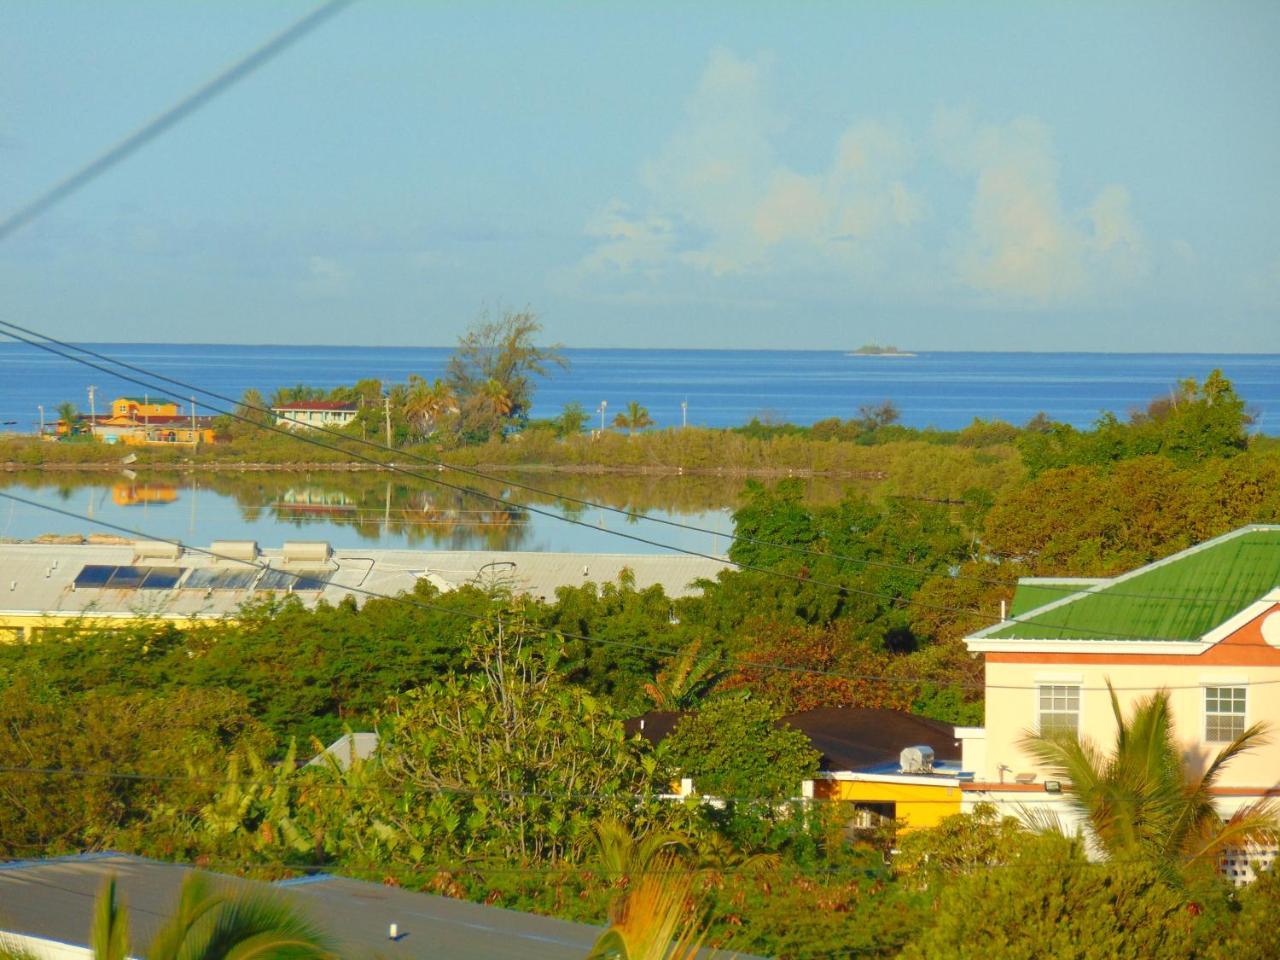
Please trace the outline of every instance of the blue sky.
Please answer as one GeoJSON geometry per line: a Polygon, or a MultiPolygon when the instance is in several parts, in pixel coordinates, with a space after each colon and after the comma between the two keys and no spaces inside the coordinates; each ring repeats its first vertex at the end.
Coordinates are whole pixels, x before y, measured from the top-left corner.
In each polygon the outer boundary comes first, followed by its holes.
{"type": "MultiPolygon", "coordinates": [[[[1276,351],[1280,317],[1280,3],[1153,3],[450,4],[364,1],[343,12],[264,69],[0,246],[0,279],[11,316],[60,336],[97,340],[448,345],[481,310],[531,306],[552,338],[573,346],[850,348],[872,339],[922,349],[1276,351]]],[[[14,209],[308,10],[304,3],[49,3],[0,6],[0,209],[14,209]]]]}

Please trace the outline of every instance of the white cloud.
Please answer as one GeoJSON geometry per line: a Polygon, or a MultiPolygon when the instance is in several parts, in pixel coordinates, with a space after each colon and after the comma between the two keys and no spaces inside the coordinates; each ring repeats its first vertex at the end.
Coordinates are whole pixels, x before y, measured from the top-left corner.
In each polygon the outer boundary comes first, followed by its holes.
{"type": "Polygon", "coordinates": [[[593,246],[569,274],[578,290],[605,283],[624,293],[630,284],[771,276],[826,277],[848,288],[891,290],[896,298],[964,295],[1004,305],[1051,307],[1117,290],[1145,276],[1149,259],[1128,191],[1121,185],[1105,185],[1076,210],[1066,208],[1060,193],[1060,170],[1049,127],[1035,118],[1019,118],[1005,124],[975,124],[965,111],[940,111],[923,149],[900,125],[883,118],[861,118],[837,133],[827,161],[802,170],[782,157],[787,125],[770,100],[768,57],[744,58],[720,49],[713,53],[674,133],[641,170],[638,202],[611,201],[584,225],[593,246]],[[967,215],[952,230],[929,229],[935,208],[919,184],[954,181],[958,172],[962,190],[973,189],[967,215]]]}
{"type": "Polygon", "coordinates": [[[1048,126],[1036,119],[1023,117],[1002,125],[972,126],[964,114],[943,113],[935,126],[942,154],[955,168],[974,177],[976,186],[968,227],[960,236],[953,256],[958,281],[990,299],[1025,306],[1058,306],[1137,279],[1146,273],[1147,255],[1141,233],[1133,216],[1129,192],[1120,185],[1105,185],[1084,209],[1071,213],[1064,208],[1059,189],[1059,166],[1048,126]]]}
{"type": "Polygon", "coordinates": [[[802,173],[781,162],[775,144],[786,128],[770,104],[765,86],[768,58],[747,60],[723,50],[713,53],[697,87],[686,105],[684,120],[640,176],[647,198],[639,211],[615,199],[585,225],[587,234],[600,241],[578,266],[579,275],[633,272],[653,276],[657,269],[687,269],[716,276],[775,269],[802,258],[841,261],[857,260],[877,235],[889,229],[909,227],[925,215],[926,203],[904,182],[903,175],[912,162],[912,151],[899,131],[880,121],[864,121],[842,133],[828,168],[802,173]]]}
{"type": "Polygon", "coordinates": [[[351,291],[354,276],[352,269],[332,257],[313,255],[308,258],[305,265],[304,277],[299,286],[301,293],[314,298],[326,298],[343,296],[351,291]]]}
{"type": "Polygon", "coordinates": [[[587,235],[600,239],[599,245],[582,263],[587,271],[608,271],[626,273],[659,265],[668,258],[674,238],[674,233],[670,222],[660,217],[636,217],[620,202],[614,201],[589,221],[586,228],[587,235]]]}

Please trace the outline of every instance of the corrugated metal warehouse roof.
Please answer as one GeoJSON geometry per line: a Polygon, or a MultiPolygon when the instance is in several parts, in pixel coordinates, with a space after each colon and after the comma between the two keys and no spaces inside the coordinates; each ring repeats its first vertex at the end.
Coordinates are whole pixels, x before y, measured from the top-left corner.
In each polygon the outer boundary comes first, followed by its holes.
{"type": "MultiPolygon", "coordinates": [[[[365,592],[392,595],[411,590],[420,578],[446,592],[466,584],[505,588],[552,600],[558,587],[616,581],[625,569],[631,571],[639,588],[660,584],[670,597],[695,593],[694,580],[714,577],[728,563],[687,556],[468,551],[452,552],[356,549],[320,550],[317,545],[295,544],[257,554],[257,566],[192,551],[168,550],[166,544],[56,544],[0,543],[0,615],[82,614],[104,618],[132,618],[146,615],[179,618],[230,616],[247,600],[267,592],[294,593],[309,607],[322,600],[334,603],[349,595],[363,603],[365,592]],[[309,554],[301,548],[318,547],[309,554]]],[[[227,544],[224,550],[247,545],[227,544]]]]}

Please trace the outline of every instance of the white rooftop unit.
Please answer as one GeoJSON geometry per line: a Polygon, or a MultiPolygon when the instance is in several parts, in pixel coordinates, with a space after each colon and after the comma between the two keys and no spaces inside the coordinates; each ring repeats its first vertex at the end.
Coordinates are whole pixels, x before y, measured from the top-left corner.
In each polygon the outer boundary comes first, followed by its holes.
{"type": "Polygon", "coordinates": [[[257,542],[252,540],[240,541],[225,540],[212,542],[209,548],[216,560],[224,562],[238,562],[257,563],[259,556],[259,550],[257,542]]]}
{"type": "Polygon", "coordinates": [[[327,564],[331,557],[332,551],[329,543],[324,541],[288,541],[282,545],[282,561],[286,564],[327,564]]]}
{"type": "Polygon", "coordinates": [[[925,774],[932,773],[935,756],[934,751],[929,745],[918,745],[904,748],[900,754],[900,771],[905,774],[925,774]]]}
{"type": "Polygon", "coordinates": [[[183,550],[179,543],[164,541],[137,541],[134,545],[135,560],[157,559],[172,560],[179,559],[183,550]]]}

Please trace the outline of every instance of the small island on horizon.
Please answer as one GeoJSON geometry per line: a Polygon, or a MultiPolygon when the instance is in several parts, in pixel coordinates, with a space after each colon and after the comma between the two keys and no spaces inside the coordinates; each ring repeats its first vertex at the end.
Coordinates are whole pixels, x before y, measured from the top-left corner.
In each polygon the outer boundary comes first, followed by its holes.
{"type": "Polygon", "coordinates": [[[898,357],[914,357],[918,354],[899,350],[895,345],[881,345],[872,343],[863,345],[855,351],[849,352],[846,356],[875,356],[898,357]]]}

